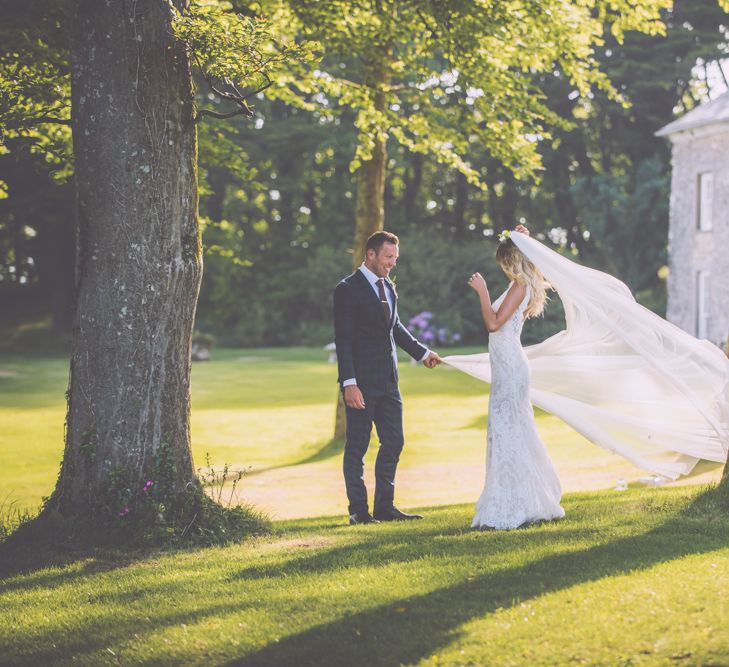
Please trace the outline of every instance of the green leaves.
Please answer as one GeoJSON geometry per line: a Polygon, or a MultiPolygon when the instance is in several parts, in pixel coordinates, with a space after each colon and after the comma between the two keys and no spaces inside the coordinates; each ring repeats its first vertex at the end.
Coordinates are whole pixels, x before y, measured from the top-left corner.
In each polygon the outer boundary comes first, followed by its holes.
{"type": "Polygon", "coordinates": [[[271,16],[246,16],[234,12],[231,3],[211,0],[196,0],[183,12],[175,12],[172,27],[176,37],[185,43],[192,59],[206,80],[214,96],[233,103],[238,107],[228,114],[203,108],[198,116],[206,115],[221,118],[239,114],[251,116],[253,112],[248,101],[287,74],[286,65],[293,59],[305,64],[314,58],[316,44],[297,44],[293,35],[287,35],[285,28],[287,18],[285,5],[274,6],[271,16]]]}
{"type": "Polygon", "coordinates": [[[601,89],[619,103],[623,101],[600,68],[593,49],[604,41],[606,27],[620,40],[627,29],[657,34],[665,30],[660,11],[671,5],[670,0],[582,0],[578,2],[509,0],[443,0],[424,2],[401,0],[333,0],[324,4],[313,0],[290,0],[305,36],[324,43],[326,70],[310,83],[328,98],[356,110],[360,141],[351,169],[355,170],[370,156],[374,137],[391,136],[413,151],[428,154],[463,173],[471,183],[483,186],[483,176],[473,169],[468,160],[469,146],[482,145],[520,177],[534,177],[541,167],[538,144],[549,135],[549,126],[567,127],[570,119],[562,119],[544,105],[543,77],[565,77],[584,98],[601,89]],[[377,93],[385,98],[385,104],[376,105],[377,93]],[[345,64],[345,77],[337,64],[345,64]]]}
{"type": "Polygon", "coordinates": [[[71,174],[70,89],[70,74],[68,60],[68,22],[65,2],[54,2],[43,0],[33,3],[23,3],[16,0],[7,4],[0,27],[0,138],[0,144],[11,144],[9,140],[20,139],[22,143],[30,145],[32,152],[41,155],[52,166],[55,179],[64,180],[71,174]]]}

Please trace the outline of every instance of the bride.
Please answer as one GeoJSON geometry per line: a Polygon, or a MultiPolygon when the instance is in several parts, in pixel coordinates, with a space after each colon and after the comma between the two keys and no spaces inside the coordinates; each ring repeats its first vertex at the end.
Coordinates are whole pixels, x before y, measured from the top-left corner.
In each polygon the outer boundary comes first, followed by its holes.
{"type": "Polygon", "coordinates": [[[534,429],[533,414],[529,402],[557,416],[595,444],[621,456],[643,470],[671,479],[689,474],[700,459],[725,463],[729,449],[729,360],[718,347],[707,341],[697,339],[637,303],[626,285],[610,275],[582,266],[531,238],[521,225],[500,245],[497,258],[513,284],[492,306],[484,279],[475,273],[468,283],[479,293],[485,325],[491,329],[490,354],[445,356],[443,362],[493,385],[490,400],[486,482],[473,526],[514,527],[524,522],[561,517],[559,484],[550,461],[534,429]],[[524,317],[537,313],[543,304],[544,278],[558,294],[565,311],[566,328],[539,344],[521,349],[519,338],[524,317]]]}
{"type": "MultiPolygon", "coordinates": [[[[476,506],[476,513],[472,523],[473,528],[511,529],[527,523],[564,517],[564,511],[560,505],[561,485],[546,449],[538,436],[529,395],[529,364],[520,343],[520,336],[525,319],[542,313],[546,300],[546,282],[542,274],[519,250],[507,236],[502,236],[496,255],[497,262],[511,282],[507,289],[492,305],[486,281],[479,272],[469,278],[468,285],[478,294],[484,324],[490,333],[489,342],[491,373],[491,390],[489,399],[486,474],[485,486],[476,506]]],[[[528,234],[526,227],[520,226],[515,231],[528,234]]]]}

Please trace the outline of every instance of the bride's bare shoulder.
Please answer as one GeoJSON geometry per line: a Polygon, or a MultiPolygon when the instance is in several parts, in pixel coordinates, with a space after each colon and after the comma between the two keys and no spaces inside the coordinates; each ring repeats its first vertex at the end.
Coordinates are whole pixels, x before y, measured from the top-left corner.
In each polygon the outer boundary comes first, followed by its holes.
{"type": "Polygon", "coordinates": [[[520,284],[514,281],[510,285],[507,291],[507,298],[512,297],[516,298],[521,299],[526,295],[527,289],[527,285],[520,284]]]}

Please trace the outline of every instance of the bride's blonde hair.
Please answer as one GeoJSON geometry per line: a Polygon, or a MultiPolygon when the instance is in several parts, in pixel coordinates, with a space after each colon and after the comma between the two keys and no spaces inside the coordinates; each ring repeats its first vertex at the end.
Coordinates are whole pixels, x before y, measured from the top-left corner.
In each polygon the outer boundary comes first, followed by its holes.
{"type": "Polygon", "coordinates": [[[537,316],[542,314],[548,298],[546,291],[550,286],[539,269],[531,262],[525,256],[511,240],[507,238],[504,242],[500,242],[496,252],[496,259],[509,280],[531,288],[530,300],[525,311],[527,317],[537,316]]]}

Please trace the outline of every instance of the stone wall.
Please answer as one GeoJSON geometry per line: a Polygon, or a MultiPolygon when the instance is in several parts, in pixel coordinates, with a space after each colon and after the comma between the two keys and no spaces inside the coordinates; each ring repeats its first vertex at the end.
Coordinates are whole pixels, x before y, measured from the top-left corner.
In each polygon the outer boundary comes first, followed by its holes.
{"type": "Polygon", "coordinates": [[[710,270],[708,338],[714,342],[724,344],[729,333],[729,123],[719,123],[680,132],[669,136],[673,143],[669,238],[669,266],[667,319],[693,335],[697,335],[697,271],[710,270]],[[713,173],[713,230],[699,231],[697,218],[698,174],[709,171],[713,173]]]}

